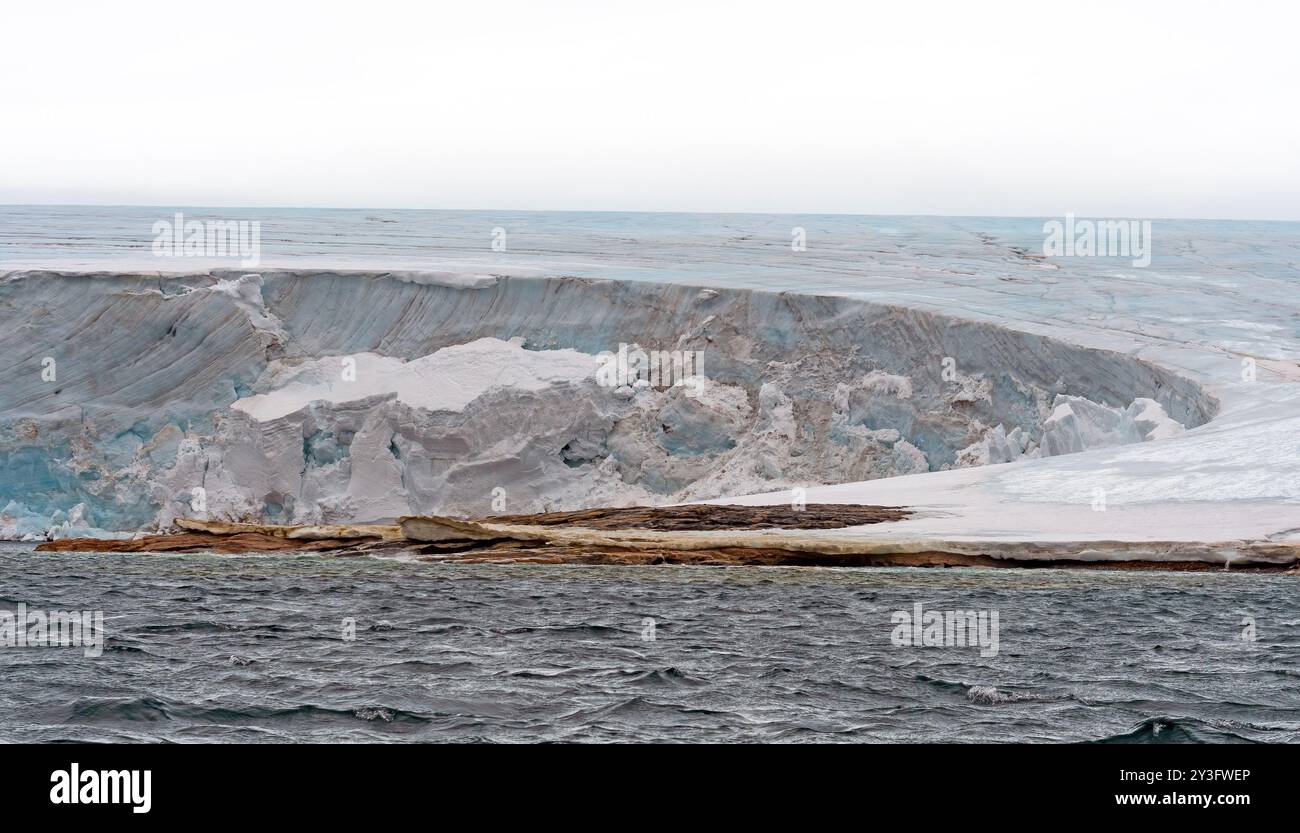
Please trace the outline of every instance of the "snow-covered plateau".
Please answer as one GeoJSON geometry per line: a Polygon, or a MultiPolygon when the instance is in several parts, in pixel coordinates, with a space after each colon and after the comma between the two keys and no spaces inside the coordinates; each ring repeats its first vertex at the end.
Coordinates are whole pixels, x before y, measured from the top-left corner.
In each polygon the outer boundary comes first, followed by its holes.
{"type": "Polygon", "coordinates": [[[909,507],[906,520],[843,529],[752,533],[766,542],[814,537],[824,546],[895,552],[956,551],[1000,557],[1289,563],[1300,554],[1300,254],[1294,229],[1276,232],[1264,267],[1250,261],[1255,239],[1244,232],[1228,233],[1221,264],[1196,250],[1197,234],[1171,234],[1165,243],[1192,247],[1147,269],[1048,261],[981,234],[942,250],[933,263],[902,243],[857,257],[844,248],[812,260],[807,282],[748,273],[713,282],[690,270],[665,275],[607,252],[561,264],[493,264],[477,254],[448,269],[277,268],[164,272],[122,267],[109,272],[32,267],[0,272],[0,343],[9,366],[0,394],[0,538],[109,536],[164,529],[177,517],[280,523],[358,523],[418,514],[473,516],[630,504],[840,502],[909,507]],[[620,352],[697,356],[697,375],[684,384],[601,375],[620,352]]]}

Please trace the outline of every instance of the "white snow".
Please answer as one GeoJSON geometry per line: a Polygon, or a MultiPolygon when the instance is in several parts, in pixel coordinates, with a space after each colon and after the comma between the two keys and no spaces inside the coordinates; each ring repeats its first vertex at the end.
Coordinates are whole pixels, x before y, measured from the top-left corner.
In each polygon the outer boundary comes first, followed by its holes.
{"type": "Polygon", "coordinates": [[[599,363],[596,357],[570,349],[537,351],[525,350],[519,343],[484,337],[465,344],[449,347],[410,361],[369,352],[320,358],[294,365],[275,360],[256,384],[269,392],[238,399],[230,406],[262,422],[281,418],[317,401],[338,404],[356,402],[374,397],[392,396],[409,406],[432,411],[461,411],[471,402],[493,388],[507,387],[533,392],[559,382],[578,382],[592,378],[599,363]]]}

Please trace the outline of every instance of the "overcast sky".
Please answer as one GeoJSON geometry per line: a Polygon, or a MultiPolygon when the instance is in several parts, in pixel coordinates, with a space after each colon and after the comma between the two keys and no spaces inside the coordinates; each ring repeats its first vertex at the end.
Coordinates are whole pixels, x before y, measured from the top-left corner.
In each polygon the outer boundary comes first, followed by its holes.
{"type": "Polygon", "coordinates": [[[244,2],[237,0],[102,3],[46,1],[0,5],[0,203],[66,203],[813,212],[1300,219],[1300,10],[1296,2],[822,2],[526,2],[244,2]]]}

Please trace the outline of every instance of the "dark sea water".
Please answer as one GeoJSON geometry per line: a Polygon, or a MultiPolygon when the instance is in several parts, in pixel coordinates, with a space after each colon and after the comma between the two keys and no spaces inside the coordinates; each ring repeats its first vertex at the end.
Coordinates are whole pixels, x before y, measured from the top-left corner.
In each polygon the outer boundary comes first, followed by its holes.
{"type": "Polygon", "coordinates": [[[1300,622],[1294,576],[1037,570],[456,566],[364,558],[40,554],[11,542],[0,546],[0,609],[103,610],[107,632],[105,652],[95,659],[74,648],[0,648],[0,741],[751,741],[798,742],[944,741],[1300,741],[1300,622]],[[998,611],[999,653],[985,659],[968,647],[898,647],[891,642],[891,614],[920,602],[927,608],[998,611]],[[1256,640],[1242,640],[1245,616],[1254,621],[1256,640]],[[344,619],[355,619],[355,639],[344,639],[344,619]]]}

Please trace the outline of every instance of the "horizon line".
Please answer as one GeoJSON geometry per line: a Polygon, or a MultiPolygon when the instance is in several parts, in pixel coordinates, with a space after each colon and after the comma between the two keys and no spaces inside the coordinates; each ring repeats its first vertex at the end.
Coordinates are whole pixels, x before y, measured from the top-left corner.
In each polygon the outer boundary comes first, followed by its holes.
{"type": "Polygon", "coordinates": [[[348,206],[197,204],[110,203],[62,203],[18,202],[0,204],[0,209],[15,208],[131,208],[169,210],[223,210],[320,211],[361,211],[483,213],[499,212],[543,214],[615,214],[632,215],[645,214],[689,216],[729,215],[734,216],[807,217],[841,217],[983,219],[1030,220],[1055,219],[1071,214],[1077,218],[1134,219],[1152,221],[1300,223],[1300,218],[1250,217],[1145,216],[1132,214],[1115,214],[1068,212],[1053,214],[953,214],[931,213],[866,213],[842,211],[774,211],[623,209],[463,208],[348,206]]]}

